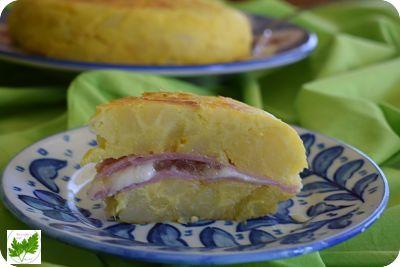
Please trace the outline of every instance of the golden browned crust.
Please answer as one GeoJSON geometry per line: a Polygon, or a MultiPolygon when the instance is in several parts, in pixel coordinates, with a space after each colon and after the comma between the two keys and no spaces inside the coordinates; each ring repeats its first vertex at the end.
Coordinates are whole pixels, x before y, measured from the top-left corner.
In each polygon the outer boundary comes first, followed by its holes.
{"type": "Polygon", "coordinates": [[[10,34],[14,42],[22,48],[28,51],[50,57],[80,61],[136,64],[151,65],[192,65],[228,62],[246,59],[250,56],[252,39],[250,22],[244,14],[216,0],[39,0],[20,0],[15,3],[7,20],[10,34]]]}
{"type": "Polygon", "coordinates": [[[173,0],[175,1],[167,0],[67,0],[71,3],[75,2],[78,3],[103,4],[105,5],[116,6],[134,8],[155,8],[166,9],[179,7],[182,8],[188,7],[187,8],[214,8],[214,9],[221,8],[221,3],[213,0],[209,1],[197,0],[173,0]]]}
{"type": "Polygon", "coordinates": [[[259,113],[261,112],[267,115],[267,113],[243,103],[228,97],[217,96],[201,96],[188,93],[178,92],[180,93],[168,92],[163,92],[145,92],[140,97],[131,96],[125,97],[120,99],[114,100],[106,104],[101,105],[97,107],[97,112],[118,106],[131,105],[149,102],[156,102],[168,104],[179,105],[183,106],[196,108],[205,107],[222,107],[250,113],[259,113]]]}

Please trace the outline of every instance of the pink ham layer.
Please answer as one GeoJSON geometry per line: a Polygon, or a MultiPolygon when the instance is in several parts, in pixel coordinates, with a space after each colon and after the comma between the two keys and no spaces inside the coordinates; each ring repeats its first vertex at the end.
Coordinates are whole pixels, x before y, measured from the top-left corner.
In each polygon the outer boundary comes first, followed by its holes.
{"type": "Polygon", "coordinates": [[[144,185],[157,182],[163,179],[174,178],[200,180],[205,181],[228,180],[233,180],[255,184],[276,186],[289,193],[295,193],[300,189],[296,186],[288,186],[266,177],[257,176],[238,171],[235,166],[228,164],[222,164],[211,158],[199,156],[191,154],[175,153],[164,153],[160,154],[143,156],[127,156],[116,159],[107,159],[96,165],[97,174],[88,191],[89,197],[93,200],[103,199],[121,192],[144,186],[144,185]],[[111,179],[112,175],[127,168],[138,166],[148,163],[149,161],[153,161],[153,166],[156,170],[156,174],[147,181],[138,183],[133,183],[126,187],[113,190],[104,186],[100,186],[95,180],[103,179],[101,180],[111,179]],[[226,168],[237,174],[237,176],[221,177],[216,178],[216,173],[214,176],[212,171],[216,171],[226,168]],[[245,180],[241,176],[243,175],[249,177],[252,181],[245,180]]]}

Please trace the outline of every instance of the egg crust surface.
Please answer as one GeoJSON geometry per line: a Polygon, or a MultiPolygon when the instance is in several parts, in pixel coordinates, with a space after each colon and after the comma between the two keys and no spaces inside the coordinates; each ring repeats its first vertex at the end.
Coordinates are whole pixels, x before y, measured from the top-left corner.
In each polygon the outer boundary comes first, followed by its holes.
{"type": "Polygon", "coordinates": [[[39,0],[19,0],[15,4],[8,18],[9,30],[14,41],[22,48],[33,53],[61,59],[95,62],[155,65],[191,65],[242,60],[250,56],[252,38],[250,22],[244,14],[225,5],[218,1],[210,0],[39,0]]]}

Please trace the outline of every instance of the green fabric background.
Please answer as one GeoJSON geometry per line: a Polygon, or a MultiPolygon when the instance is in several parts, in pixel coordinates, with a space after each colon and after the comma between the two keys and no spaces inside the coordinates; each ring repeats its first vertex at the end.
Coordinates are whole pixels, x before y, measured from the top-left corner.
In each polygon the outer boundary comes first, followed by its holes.
{"type": "MultiPolygon", "coordinates": [[[[394,260],[400,248],[400,229],[398,225],[400,216],[400,18],[391,6],[380,1],[368,1],[362,0],[323,8],[302,15],[294,21],[318,33],[320,47],[307,59],[287,67],[238,75],[218,77],[188,78],[182,81],[145,75],[111,71],[86,72],[75,78],[75,74],[41,70],[0,62],[0,169],[4,168],[13,155],[29,144],[51,134],[84,124],[92,114],[97,104],[128,95],[137,95],[147,90],[187,91],[202,94],[218,94],[230,96],[265,109],[286,121],[338,138],[364,151],[382,167],[390,183],[390,201],[384,215],[369,229],[355,238],[323,251],[285,260],[241,265],[250,267],[269,266],[333,267],[338,266],[384,266],[394,260]]],[[[107,255],[102,255],[64,244],[44,235],[42,242],[42,266],[153,266],[153,264],[128,261],[107,255]]],[[[277,0],[254,0],[234,5],[243,10],[263,15],[282,16],[295,10],[292,6],[277,0]]],[[[0,250],[5,255],[6,229],[29,229],[26,225],[16,219],[0,203],[0,250]]]]}

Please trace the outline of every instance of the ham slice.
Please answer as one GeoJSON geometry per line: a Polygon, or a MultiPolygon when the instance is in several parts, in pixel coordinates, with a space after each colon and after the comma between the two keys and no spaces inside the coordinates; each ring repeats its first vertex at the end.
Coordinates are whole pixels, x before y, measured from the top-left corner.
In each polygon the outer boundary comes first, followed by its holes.
{"type": "Polygon", "coordinates": [[[289,193],[295,193],[300,189],[296,186],[288,186],[266,177],[256,176],[239,171],[236,167],[230,164],[222,164],[211,158],[199,156],[191,154],[175,153],[164,153],[160,154],[143,156],[127,156],[116,159],[107,159],[96,165],[97,174],[90,186],[88,193],[89,197],[93,200],[103,199],[124,191],[130,190],[151,183],[156,182],[162,179],[174,178],[185,179],[195,179],[205,181],[212,181],[224,179],[229,179],[249,183],[276,186],[289,193]]]}

